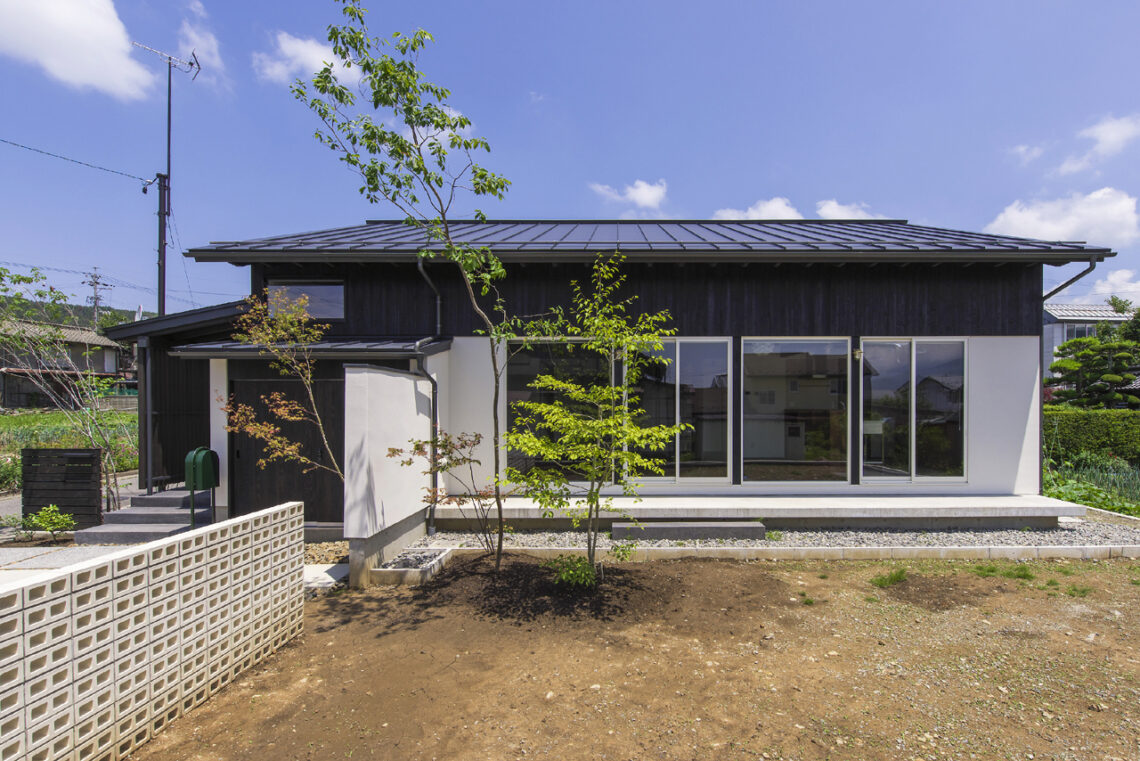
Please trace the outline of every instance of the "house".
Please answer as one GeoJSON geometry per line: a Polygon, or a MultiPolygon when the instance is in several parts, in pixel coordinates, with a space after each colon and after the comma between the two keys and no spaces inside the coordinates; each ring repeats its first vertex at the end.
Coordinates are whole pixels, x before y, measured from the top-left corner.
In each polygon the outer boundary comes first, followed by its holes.
{"type": "Polygon", "coordinates": [[[1046,303],[1043,310],[1042,349],[1044,370],[1049,375],[1054,375],[1048,370],[1055,358],[1054,354],[1057,347],[1068,340],[1096,335],[1098,324],[1105,323],[1117,326],[1127,321],[1131,315],[1118,313],[1108,304],[1080,305],[1073,305],[1046,303]]]}
{"type": "MultiPolygon", "coordinates": [[[[570,280],[585,278],[596,253],[618,250],[626,256],[627,291],[645,311],[670,310],[677,333],[662,350],[671,363],[644,380],[643,402],[653,421],[690,424],[664,455],[666,474],[643,484],[644,501],[631,509],[644,519],[702,516],[814,521],[867,521],[900,526],[927,520],[1023,525],[1049,521],[1081,509],[1039,496],[1042,267],[1103,260],[1112,250],[1071,242],[1049,242],[920,226],[902,220],[688,221],[517,221],[457,224],[452,232],[462,241],[492,247],[509,271],[500,291],[514,314],[532,314],[568,301],[570,280]]],[[[315,316],[332,327],[312,352],[318,360],[318,396],[345,467],[346,482],[281,466],[259,471],[251,443],[225,433],[219,400],[227,396],[254,403],[264,394],[290,387],[253,348],[231,340],[228,326],[241,307],[233,303],[116,327],[108,335],[139,342],[143,407],[154,412],[154,427],[141,433],[153,448],[151,474],[179,479],[183,452],[204,443],[221,453],[224,486],[219,496],[239,513],[290,499],[304,498],[308,522],[343,524],[356,571],[425,529],[424,476],[385,457],[388,448],[428,436],[433,418],[447,431],[490,433],[493,413],[507,426],[510,401],[529,397],[534,376],[552,370],[586,377],[609,370],[549,343],[512,356],[506,367],[504,399],[491,411],[492,374],[487,338],[482,338],[453,264],[418,258],[424,239],[401,221],[376,221],[352,227],[203,246],[186,253],[197,260],[250,268],[251,291],[309,295],[315,316]]],[[[539,517],[523,498],[511,498],[508,516],[519,526],[539,517]]],[[[482,477],[491,478],[488,435],[481,452],[482,477]]],[[[428,519],[455,519],[442,508],[428,519]]]]}
{"type": "Polygon", "coordinates": [[[51,401],[37,382],[58,385],[71,382],[82,373],[89,373],[108,378],[119,377],[122,346],[91,328],[21,320],[17,320],[2,327],[10,335],[44,336],[45,341],[61,350],[54,356],[15,356],[9,349],[0,352],[0,408],[20,408],[53,406],[51,401]]]}

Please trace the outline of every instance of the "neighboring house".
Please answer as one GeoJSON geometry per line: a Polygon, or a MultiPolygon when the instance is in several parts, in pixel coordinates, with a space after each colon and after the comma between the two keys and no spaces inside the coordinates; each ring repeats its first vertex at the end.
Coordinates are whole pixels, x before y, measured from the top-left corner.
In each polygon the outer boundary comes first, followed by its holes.
{"type": "MultiPolygon", "coordinates": [[[[452,230],[459,240],[492,247],[508,269],[500,291],[513,313],[532,314],[568,301],[571,279],[585,279],[596,253],[619,250],[628,258],[623,270],[639,310],[670,310],[677,336],[664,344],[670,364],[645,380],[642,397],[653,421],[691,425],[664,454],[666,474],[643,485],[644,503],[676,517],[697,516],[728,499],[738,514],[773,516],[771,497],[813,496],[813,517],[826,518],[848,498],[922,496],[913,505],[933,504],[940,497],[999,498],[1039,494],[1042,267],[1101,260],[1115,254],[1106,248],[931,228],[894,220],[824,221],[529,221],[460,223],[452,230]]],[[[386,457],[387,450],[428,435],[433,417],[449,432],[482,432],[481,475],[490,478],[491,374],[488,351],[452,263],[430,259],[418,270],[422,236],[401,221],[380,221],[347,228],[206,246],[187,252],[198,261],[249,266],[252,293],[275,289],[309,297],[315,316],[332,327],[313,353],[318,360],[318,395],[345,467],[346,482],[284,466],[259,471],[255,446],[225,432],[220,399],[256,402],[263,394],[291,388],[253,348],[229,339],[239,302],[120,326],[107,334],[140,343],[141,405],[154,412],[155,427],[140,434],[153,445],[153,474],[178,479],[186,450],[205,443],[220,452],[225,485],[218,495],[239,513],[290,499],[304,499],[308,521],[344,522],[344,534],[374,556],[384,543],[423,528],[423,475],[386,457]]],[[[542,344],[509,360],[498,415],[504,427],[510,419],[508,403],[536,393],[527,386],[538,373],[554,371],[588,378],[609,371],[577,353],[542,344]]]]}
{"type": "Polygon", "coordinates": [[[2,329],[49,336],[52,341],[58,340],[61,350],[58,356],[15,356],[0,350],[0,406],[7,408],[21,408],[51,406],[51,402],[31,377],[36,376],[54,384],[62,384],[70,382],[81,373],[91,373],[103,377],[118,377],[122,358],[124,354],[119,344],[89,328],[27,321],[16,321],[2,329]]]}
{"type": "Polygon", "coordinates": [[[1049,370],[1050,365],[1055,361],[1054,352],[1059,345],[1070,339],[1096,336],[1097,326],[1101,323],[1107,323],[1116,326],[1126,322],[1130,315],[1118,313],[1106,304],[1094,305],[1070,305],[1045,303],[1043,313],[1042,346],[1043,366],[1047,375],[1054,375],[1049,370]]]}

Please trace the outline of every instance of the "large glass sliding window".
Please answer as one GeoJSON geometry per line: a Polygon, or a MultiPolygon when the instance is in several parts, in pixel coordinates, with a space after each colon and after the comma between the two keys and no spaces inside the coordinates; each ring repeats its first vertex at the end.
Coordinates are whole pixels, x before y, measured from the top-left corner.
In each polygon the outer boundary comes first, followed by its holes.
{"type": "MultiPolygon", "coordinates": [[[[612,371],[606,358],[597,353],[572,344],[549,342],[540,342],[511,356],[507,369],[508,427],[512,426],[517,415],[511,403],[522,401],[552,402],[555,398],[554,392],[531,389],[530,385],[539,375],[548,375],[585,386],[611,384],[612,371]]],[[[508,454],[508,464],[522,471],[538,466],[561,470],[574,480],[575,476],[565,463],[542,461],[512,450],[508,454]]]]}
{"type": "Polygon", "coordinates": [[[743,476],[744,481],[846,481],[848,477],[847,454],[848,340],[745,339],[742,346],[743,476]]]}
{"type": "Polygon", "coordinates": [[[723,479],[728,477],[729,401],[729,343],[724,341],[695,341],[677,340],[676,347],[680,422],[691,426],[680,434],[678,444],[679,478],[714,478],[723,479]]]}
{"type": "MultiPolygon", "coordinates": [[[[660,361],[646,363],[637,388],[633,392],[638,396],[638,403],[645,414],[639,420],[640,425],[647,427],[676,424],[677,416],[677,349],[674,341],[665,342],[662,349],[648,354],[660,361]]],[[[663,450],[641,452],[645,457],[661,461],[663,472],[659,474],[647,474],[647,478],[675,478],[677,470],[677,449],[675,440],[663,450]]]]}
{"type": "Polygon", "coordinates": [[[965,345],[962,341],[915,340],[863,341],[863,476],[869,478],[900,478],[921,477],[962,478],[965,474],[964,396],[965,382],[965,345]]]}

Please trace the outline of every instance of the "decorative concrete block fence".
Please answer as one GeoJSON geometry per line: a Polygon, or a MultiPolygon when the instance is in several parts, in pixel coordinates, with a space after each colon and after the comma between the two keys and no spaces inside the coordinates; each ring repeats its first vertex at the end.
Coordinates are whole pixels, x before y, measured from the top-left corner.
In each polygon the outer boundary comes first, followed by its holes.
{"type": "Polygon", "coordinates": [[[0,587],[0,761],[115,760],[126,756],[303,630],[303,504],[295,501],[0,587]]]}

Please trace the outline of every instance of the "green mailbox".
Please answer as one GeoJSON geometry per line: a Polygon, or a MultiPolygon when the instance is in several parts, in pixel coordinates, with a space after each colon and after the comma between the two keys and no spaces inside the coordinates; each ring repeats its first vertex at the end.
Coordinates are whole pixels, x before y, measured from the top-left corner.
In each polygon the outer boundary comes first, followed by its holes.
{"type": "Polygon", "coordinates": [[[219,485],[219,475],[220,471],[218,454],[206,447],[198,447],[187,454],[184,465],[186,488],[190,491],[191,501],[190,515],[192,528],[195,524],[196,506],[194,491],[210,489],[211,493],[211,511],[214,512],[214,494],[213,489],[219,485]]]}

